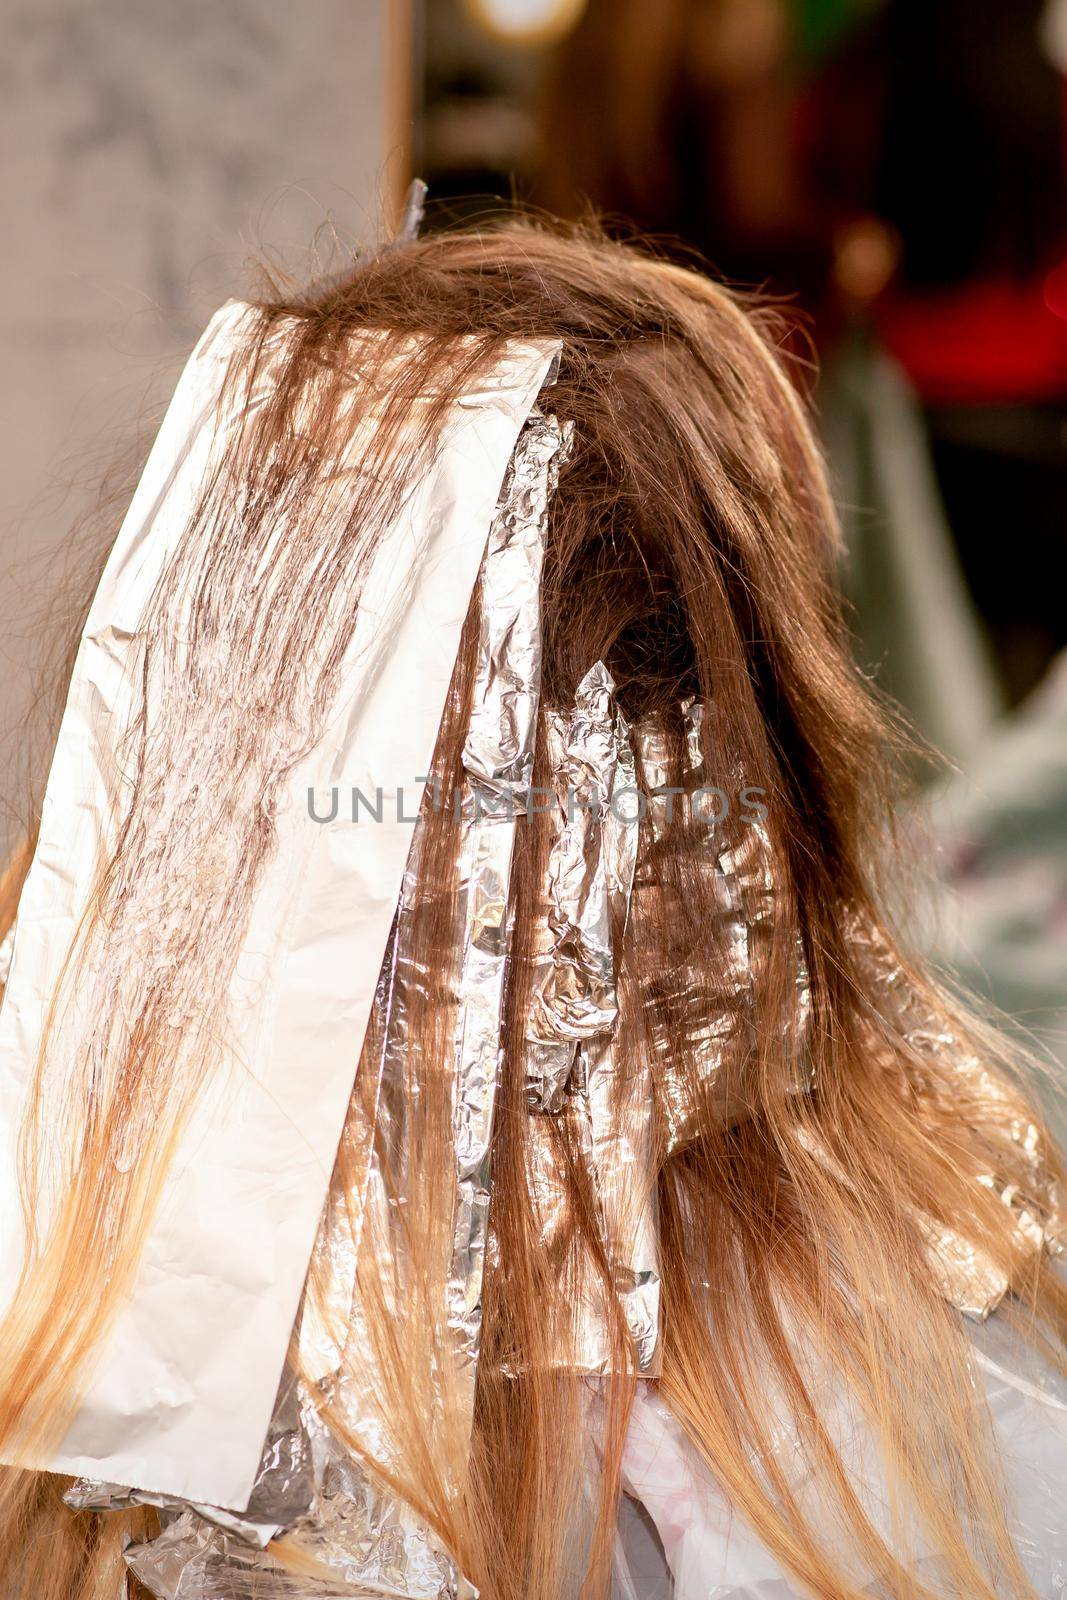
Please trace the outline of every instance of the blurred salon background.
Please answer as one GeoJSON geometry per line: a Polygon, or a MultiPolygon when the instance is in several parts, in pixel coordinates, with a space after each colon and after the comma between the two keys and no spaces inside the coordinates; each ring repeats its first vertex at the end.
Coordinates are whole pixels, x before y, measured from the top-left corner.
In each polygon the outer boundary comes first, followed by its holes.
{"type": "Polygon", "coordinates": [[[946,891],[922,933],[971,985],[1067,1063],[1067,0],[301,0],[94,0],[9,0],[0,29],[3,207],[0,418],[0,716],[10,761],[24,753],[23,719],[48,668],[38,645],[48,578],[72,562],[72,515],[90,508],[88,485],[139,416],[147,427],[183,353],[218,300],[247,288],[256,258],[297,273],[334,268],[347,250],[394,228],[411,174],[430,185],[425,227],[444,227],[532,204],[575,219],[596,213],[612,229],[780,301],[791,328],[786,342],[816,413],[845,524],[847,556],[840,570],[861,663],[945,760],[916,762],[932,818],[932,861],[946,891]]]}

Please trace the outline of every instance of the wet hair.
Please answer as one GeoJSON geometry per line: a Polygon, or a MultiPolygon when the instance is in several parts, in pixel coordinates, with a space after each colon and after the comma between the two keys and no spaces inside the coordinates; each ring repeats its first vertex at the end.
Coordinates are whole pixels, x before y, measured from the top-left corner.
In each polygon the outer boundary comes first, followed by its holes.
{"type": "MultiPolygon", "coordinates": [[[[650,1059],[690,1086],[686,1139],[668,1140],[665,1075],[653,1070],[663,1341],[661,1395],[730,1501],[801,1585],[824,1597],[858,1597],[857,1561],[890,1592],[919,1599],[935,1591],[906,1565],[906,1527],[919,1525],[950,1591],[970,1599],[1029,1594],[1001,1492],[988,1419],[974,1397],[966,1334],[929,1249],[931,1230],[949,1230],[1003,1273],[1015,1293],[1009,1313],[1046,1350],[1063,1338],[1065,1292],[1017,1218],[1049,1219],[1059,1162],[1004,1041],[965,1012],[903,947],[892,925],[896,727],[854,666],[831,572],[839,538],[824,471],[800,398],[778,356],[775,317],[698,274],[584,230],[512,222],[497,229],[439,234],[367,257],[324,289],[279,292],[255,308],[226,382],[234,428],[146,617],[145,703],[131,732],[133,801],[70,958],[68,980],[86,985],[84,1049],[66,1060],[57,1122],[46,1047],[23,1141],[27,1216],[44,1139],[64,1200],[30,1244],[19,1293],[0,1334],[0,1445],[44,1448],[76,1402],[96,1347],[135,1268],[174,1147],[213,1061],[222,1005],[253,895],[274,844],[270,797],[312,744],[330,702],[379,529],[433,448],[451,400],[514,339],[548,336],[563,342],[550,408],[575,429],[551,508],[542,599],[544,707],[567,709],[591,664],[606,662],[626,716],[662,726],[675,770],[683,770],[683,701],[704,704],[703,762],[764,792],[766,853],[774,897],[741,908],[761,935],[750,1000],[754,1026],[724,1058],[713,1094],[696,1054],[693,1004],[713,1019],[729,954],[699,838],[683,818],[657,842],[656,879],[622,938],[618,1051],[623,1088],[650,1059]],[[804,1349],[814,1350],[873,1430],[902,1511],[892,1538],[873,1525],[828,1429],[804,1349]],[[371,458],[348,494],[329,493],[363,405],[380,414],[371,458]],[[774,1453],[786,1418],[826,1514],[815,1519],[774,1453]],[[191,753],[216,778],[191,799],[182,775],[191,753]],[[352,364],[353,338],[378,329],[377,357],[352,364]],[[269,606],[254,585],[265,552],[277,563],[269,606]],[[672,1003],[683,968],[699,975],[685,1006],[672,1003]],[[271,358],[271,385],[246,405],[271,358]]],[[[449,984],[427,981],[412,1010],[409,1113],[414,1162],[404,1218],[419,1291],[396,1312],[374,1231],[360,1243],[359,1277],[389,1459],[346,1441],[428,1521],[486,1600],[607,1595],[635,1362],[570,1116],[550,1119],[567,1211],[549,1246],[535,1204],[523,1039],[549,822],[534,815],[519,828],[503,1069],[492,1151],[492,1227],[472,1439],[448,1383],[443,1300],[452,1242],[449,984]],[[555,1359],[578,1280],[594,1283],[613,1358],[594,1388],[555,1359]]],[[[62,1479],[9,1469],[2,1498],[0,1568],[27,1600],[111,1600],[127,1514],[75,1515],[59,1501],[62,1479]]],[[[455,958],[457,834],[446,811],[426,810],[411,935],[419,969],[444,975],[455,958]]],[[[477,636],[469,617],[435,755],[435,772],[458,781],[477,636]]],[[[377,1018],[356,1077],[348,1133],[369,1115],[363,1081],[377,1018]]]]}

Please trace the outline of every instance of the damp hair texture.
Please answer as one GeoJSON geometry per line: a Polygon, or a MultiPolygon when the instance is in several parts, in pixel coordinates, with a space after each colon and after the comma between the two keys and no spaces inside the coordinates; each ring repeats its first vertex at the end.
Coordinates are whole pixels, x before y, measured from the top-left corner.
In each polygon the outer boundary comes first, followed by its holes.
{"type": "MultiPolygon", "coordinates": [[[[584,672],[604,659],[626,715],[663,721],[682,772],[681,699],[703,699],[706,766],[764,788],[777,907],[752,978],[757,1044],[725,1062],[714,1093],[700,1084],[689,1014],[671,1000],[681,962],[705,972],[709,1009],[725,959],[699,845],[681,819],[658,844],[658,892],[636,905],[620,955],[622,1083],[650,1053],[691,1077],[692,1138],[657,1163],[664,1343],[660,1393],[736,1509],[807,1591],[846,1600],[873,1577],[888,1595],[1028,1596],[962,1325],[930,1265],[919,1215],[956,1230],[1011,1277],[1010,1317],[1047,1352],[1062,1352],[1065,1292],[983,1177],[994,1170],[1041,1219],[1059,1166],[1007,1048],[901,950],[890,919],[895,727],[853,665],[831,575],[838,537],[823,469],[768,312],[694,273],[584,231],[515,223],[490,231],[441,234],[370,257],[322,290],[278,292],[251,312],[219,414],[226,445],[146,617],[142,704],[125,749],[126,819],[72,950],[21,1144],[29,1243],[21,1285],[0,1336],[0,1444],[37,1460],[68,1419],[140,1254],[169,1161],[219,1052],[225,995],[255,890],[275,846],[274,797],[324,724],[377,534],[433,450],[452,397],[490,367],[508,338],[559,337],[563,355],[550,409],[575,424],[575,447],[552,505],[543,593],[544,707],[569,708],[584,672]],[[824,1423],[807,1349],[814,1350],[875,1435],[893,1491],[893,1537],[873,1527],[824,1423]],[[822,1511],[814,1518],[775,1456],[783,1412],[796,1435],[822,1511]],[[357,474],[348,461],[354,431],[370,406],[378,422],[357,474]],[[795,978],[798,947],[809,971],[811,1016],[802,1040],[795,978]],[[905,1560],[916,1527],[936,1557],[920,1577],[905,1560]],[[63,994],[82,996],[74,1045],[63,1033],[63,994]],[[1038,1128],[1036,1160],[1012,1136],[1021,1119],[1038,1128]],[[802,1049],[814,1088],[792,1093],[802,1049]]],[[[548,1120],[557,1160],[569,1177],[566,1223],[545,1243],[534,1211],[522,1044],[534,923],[548,848],[547,817],[520,824],[514,882],[515,931],[492,1159],[492,1231],[472,1440],[467,1435],[443,1311],[453,1235],[450,972],[457,932],[456,832],[446,812],[426,808],[411,923],[416,965],[406,1103],[411,1169],[384,1179],[411,1196],[403,1210],[412,1278],[398,1314],[386,1242],[364,1233],[358,1274],[388,1459],[368,1461],[427,1520],[487,1600],[594,1600],[608,1593],[623,1440],[637,1377],[569,1113],[548,1120]],[[598,1284],[616,1371],[593,1386],[553,1362],[580,1281],[598,1284]]],[[[18,1597],[91,1600],[113,1593],[124,1517],[68,1513],[51,1476],[15,1469],[4,1474],[0,1567],[18,1597]]],[[[476,633],[469,618],[434,760],[439,779],[458,783],[476,633]]],[[[330,1197],[336,1208],[368,1127],[367,1071],[382,1019],[371,1020],[330,1197]]],[[[316,1259],[307,1294],[324,1288],[316,1259]]]]}

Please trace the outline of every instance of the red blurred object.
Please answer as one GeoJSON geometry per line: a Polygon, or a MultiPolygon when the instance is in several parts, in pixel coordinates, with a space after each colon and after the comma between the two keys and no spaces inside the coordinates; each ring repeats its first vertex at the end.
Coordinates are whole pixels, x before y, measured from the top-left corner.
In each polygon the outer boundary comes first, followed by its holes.
{"type": "Polygon", "coordinates": [[[1058,318],[1067,321],[1067,259],[1048,273],[1044,285],[1044,294],[1047,307],[1058,318]]]}
{"type": "Polygon", "coordinates": [[[884,342],[908,372],[922,399],[929,404],[951,404],[1048,401],[1067,397],[1067,262],[1063,262],[1042,280],[1025,283],[991,277],[937,291],[891,293],[879,309],[878,320],[884,342]]]}

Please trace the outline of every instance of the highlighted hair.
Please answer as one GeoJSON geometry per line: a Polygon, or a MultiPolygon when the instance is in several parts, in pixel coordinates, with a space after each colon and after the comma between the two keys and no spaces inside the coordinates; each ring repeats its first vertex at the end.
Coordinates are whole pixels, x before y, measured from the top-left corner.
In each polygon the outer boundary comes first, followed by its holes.
{"type": "MultiPolygon", "coordinates": [[[[210,1067],[221,998],[272,838],[269,795],[321,725],[351,619],[311,675],[308,643],[325,615],[352,619],[373,541],[406,470],[392,449],[400,419],[427,393],[416,459],[430,450],[451,397],[513,337],[561,337],[564,349],[552,409],[575,424],[575,447],[552,506],[543,594],[544,704],[567,708],[591,663],[606,661],[627,715],[662,718],[682,765],[681,700],[703,700],[705,763],[763,790],[776,907],[753,983],[757,1041],[723,1063],[733,1112],[703,1090],[686,1018],[641,1002],[685,960],[707,973],[709,995],[728,953],[717,946],[715,907],[688,828],[672,827],[662,849],[663,896],[630,923],[622,954],[619,1053],[623,1068],[668,1050],[676,1073],[691,1075],[696,1121],[685,1147],[661,1154],[657,1182],[664,1296],[662,1396],[727,1496],[799,1584],[826,1600],[855,1600],[873,1576],[892,1595],[1028,1596],[984,1411],[976,1401],[965,1332],[930,1255],[930,1229],[952,1230],[1004,1273],[1021,1330],[1062,1361],[1066,1293],[998,1193],[1048,1222],[1060,1165],[1003,1040],[966,1014],[899,945],[890,914],[895,728],[854,667],[831,576],[838,537],[823,468],[799,399],[777,353],[774,317],[696,274],[586,232],[513,224],[495,231],[436,235],[368,259],[327,289],[259,306],[229,385],[254,385],[267,349],[282,351],[279,382],[246,416],[194,515],[175,568],[152,601],[147,650],[165,715],[149,746],[135,727],[135,801],[71,958],[70,981],[94,982],[92,1046],[64,1073],[62,1125],[46,1129],[62,1175],[64,1205],[31,1246],[17,1302],[0,1334],[0,1447],[40,1450],[62,1429],[137,1260],[175,1141],[210,1067]],[[827,1428],[804,1348],[814,1349],[874,1434],[894,1494],[891,1535],[875,1528],[827,1428]],[[347,502],[320,494],[352,428],[350,338],[367,327],[384,331],[382,367],[357,379],[382,407],[377,473],[347,502]],[[207,739],[217,786],[181,812],[181,834],[162,840],[159,818],[175,814],[183,760],[207,739]],[[258,606],[252,578],[281,515],[299,532],[285,550],[280,603],[258,606]],[[826,1514],[814,1520],[774,1455],[784,1413],[826,1514]],[[171,944],[163,978],[137,960],[137,931],[150,914],[171,944]],[[911,1529],[935,1555],[934,1587],[907,1565],[911,1529]],[[398,382],[387,353],[415,335],[419,351],[398,382]],[[802,1020],[795,978],[798,948],[808,969],[810,1014],[802,1020]],[[181,671],[167,654],[178,615],[190,644],[181,671]],[[252,715],[221,719],[222,688],[252,715]],[[194,1023],[179,1039],[164,1020],[176,1007],[194,1023]],[[813,1088],[793,1093],[800,1050],[813,1088]]],[[[547,849],[547,818],[520,827],[515,888],[516,939],[494,1141],[492,1217],[498,1248],[487,1277],[472,1445],[448,1384],[443,1302],[452,1242],[451,1020],[441,986],[428,986],[413,1012],[410,1103],[419,1175],[405,1213],[421,1292],[397,1317],[379,1271],[381,1241],[362,1240],[360,1283],[394,1465],[371,1462],[433,1527],[486,1600],[607,1595],[634,1366],[567,1115],[551,1131],[571,1181],[565,1225],[547,1249],[533,1203],[522,1044],[534,924],[547,849]],[[616,1360],[599,1387],[596,1453],[589,1446],[588,1387],[554,1363],[553,1333],[574,1315],[567,1294],[580,1278],[598,1283],[616,1360]]],[[[68,1513],[47,1475],[8,1471],[0,1521],[0,1567],[18,1600],[97,1600],[121,1563],[115,1520],[68,1513]]],[[[414,930],[417,959],[432,973],[452,957],[457,887],[450,818],[427,807],[414,930]]],[[[469,625],[434,759],[444,782],[458,781],[474,635],[469,625]]],[[[32,1117],[24,1135],[27,1215],[44,1131],[32,1117]]],[[[365,1116],[360,1067],[349,1122],[365,1116]]],[[[13,915],[15,883],[4,880],[2,913],[13,915]]],[[[47,1050],[38,1071],[40,1109],[48,1083],[47,1050]]]]}

